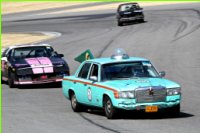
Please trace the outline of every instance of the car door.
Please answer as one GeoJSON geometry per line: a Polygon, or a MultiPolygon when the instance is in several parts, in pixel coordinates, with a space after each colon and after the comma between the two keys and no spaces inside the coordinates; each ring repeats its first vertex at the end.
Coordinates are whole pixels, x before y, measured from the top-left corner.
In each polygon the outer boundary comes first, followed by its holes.
{"type": "Polygon", "coordinates": [[[82,65],[82,67],[79,72],[78,72],[76,77],[77,77],[76,79],[78,80],[74,81],[74,86],[77,99],[80,103],[89,104],[88,100],[87,89],[89,83],[88,78],[89,73],[91,65],[91,63],[86,62],[86,63],[82,65]]]}
{"type": "Polygon", "coordinates": [[[88,101],[91,105],[98,106],[100,105],[100,98],[99,100],[100,95],[99,91],[101,91],[101,90],[97,84],[95,83],[98,83],[100,78],[99,73],[99,68],[100,68],[98,64],[93,63],[90,70],[89,76],[88,78],[90,83],[87,87],[88,101]]]}

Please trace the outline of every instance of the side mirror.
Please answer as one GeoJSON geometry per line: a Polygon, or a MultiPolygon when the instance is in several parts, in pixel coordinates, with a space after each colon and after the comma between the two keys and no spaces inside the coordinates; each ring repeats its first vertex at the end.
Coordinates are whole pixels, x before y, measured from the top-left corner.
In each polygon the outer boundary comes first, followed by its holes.
{"type": "Polygon", "coordinates": [[[93,80],[91,81],[96,82],[98,78],[96,77],[98,76],[90,76],[90,80],[93,80]]]}
{"type": "Polygon", "coordinates": [[[2,61],[6,61],[7,63],[7,57],[2,57],[1,59],[2,61]]]}
{"type": "Polygon", "coordinates": [[[64,57],[64,55],[62,54],[58,54],[59,57],[64,57]]]}
{"type": "Polygon", "coordinates": [[[166,73],[165,71],[161,71],[160,73],[159,71],[159,75],[162,77],[165,77],[166,73]]]}

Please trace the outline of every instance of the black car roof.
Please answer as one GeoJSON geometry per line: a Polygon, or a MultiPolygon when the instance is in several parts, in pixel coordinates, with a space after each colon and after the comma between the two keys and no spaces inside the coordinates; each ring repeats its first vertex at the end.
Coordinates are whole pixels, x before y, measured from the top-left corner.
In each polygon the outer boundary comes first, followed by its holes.
{"type": "Polygon", "coordinates": [[[134,5],[135,4],[135,5],[139,3],[134,2],[134,3],[124,3],[119,5],[119,6],[132,4],[134,5]]]}

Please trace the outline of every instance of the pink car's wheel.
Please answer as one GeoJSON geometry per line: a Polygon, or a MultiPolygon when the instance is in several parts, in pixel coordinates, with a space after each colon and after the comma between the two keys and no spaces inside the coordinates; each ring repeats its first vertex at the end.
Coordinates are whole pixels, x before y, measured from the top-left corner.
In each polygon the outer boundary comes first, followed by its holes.
{"type": "Polygon", "coordinates": [[[9,71],[8,74],[8,84],[10,88],[14,88],[15,87],[14,83],[15,75],[13,72],[9,71]]]}

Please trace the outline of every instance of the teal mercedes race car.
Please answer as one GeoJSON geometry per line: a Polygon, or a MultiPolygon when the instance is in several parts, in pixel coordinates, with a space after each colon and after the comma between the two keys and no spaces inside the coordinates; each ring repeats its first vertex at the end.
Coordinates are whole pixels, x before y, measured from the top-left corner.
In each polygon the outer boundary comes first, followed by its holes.
{"type": "Polygon", "coordinates": [[[62,82],[62,87],[64,96],[70,100],[73,111],[77,112],[81,110],[84,105],[102,108],[104,109],[106,117],[110,120],[116,116],[118,109],[129,110],[143,110],[146,112],[158,112],[161,110],[168,110],[166,112],[174,115],[178,115],[180,111],[181,93],[181,89],[180,85],[174,82],[164,78],[165,72],[158,73],[154,67],[149,60],[143,58],[135,57],[129,57],[122,49],[118,49],[112,56],[107,58],[103,58],[91,59],[92,55],[89,50],[85,52],[75,60],[82,62],[80,66],[74,75],[70,76],[65,76],[62,82]],[[89,60],[82,61],[84,58],[89,60]]]}

